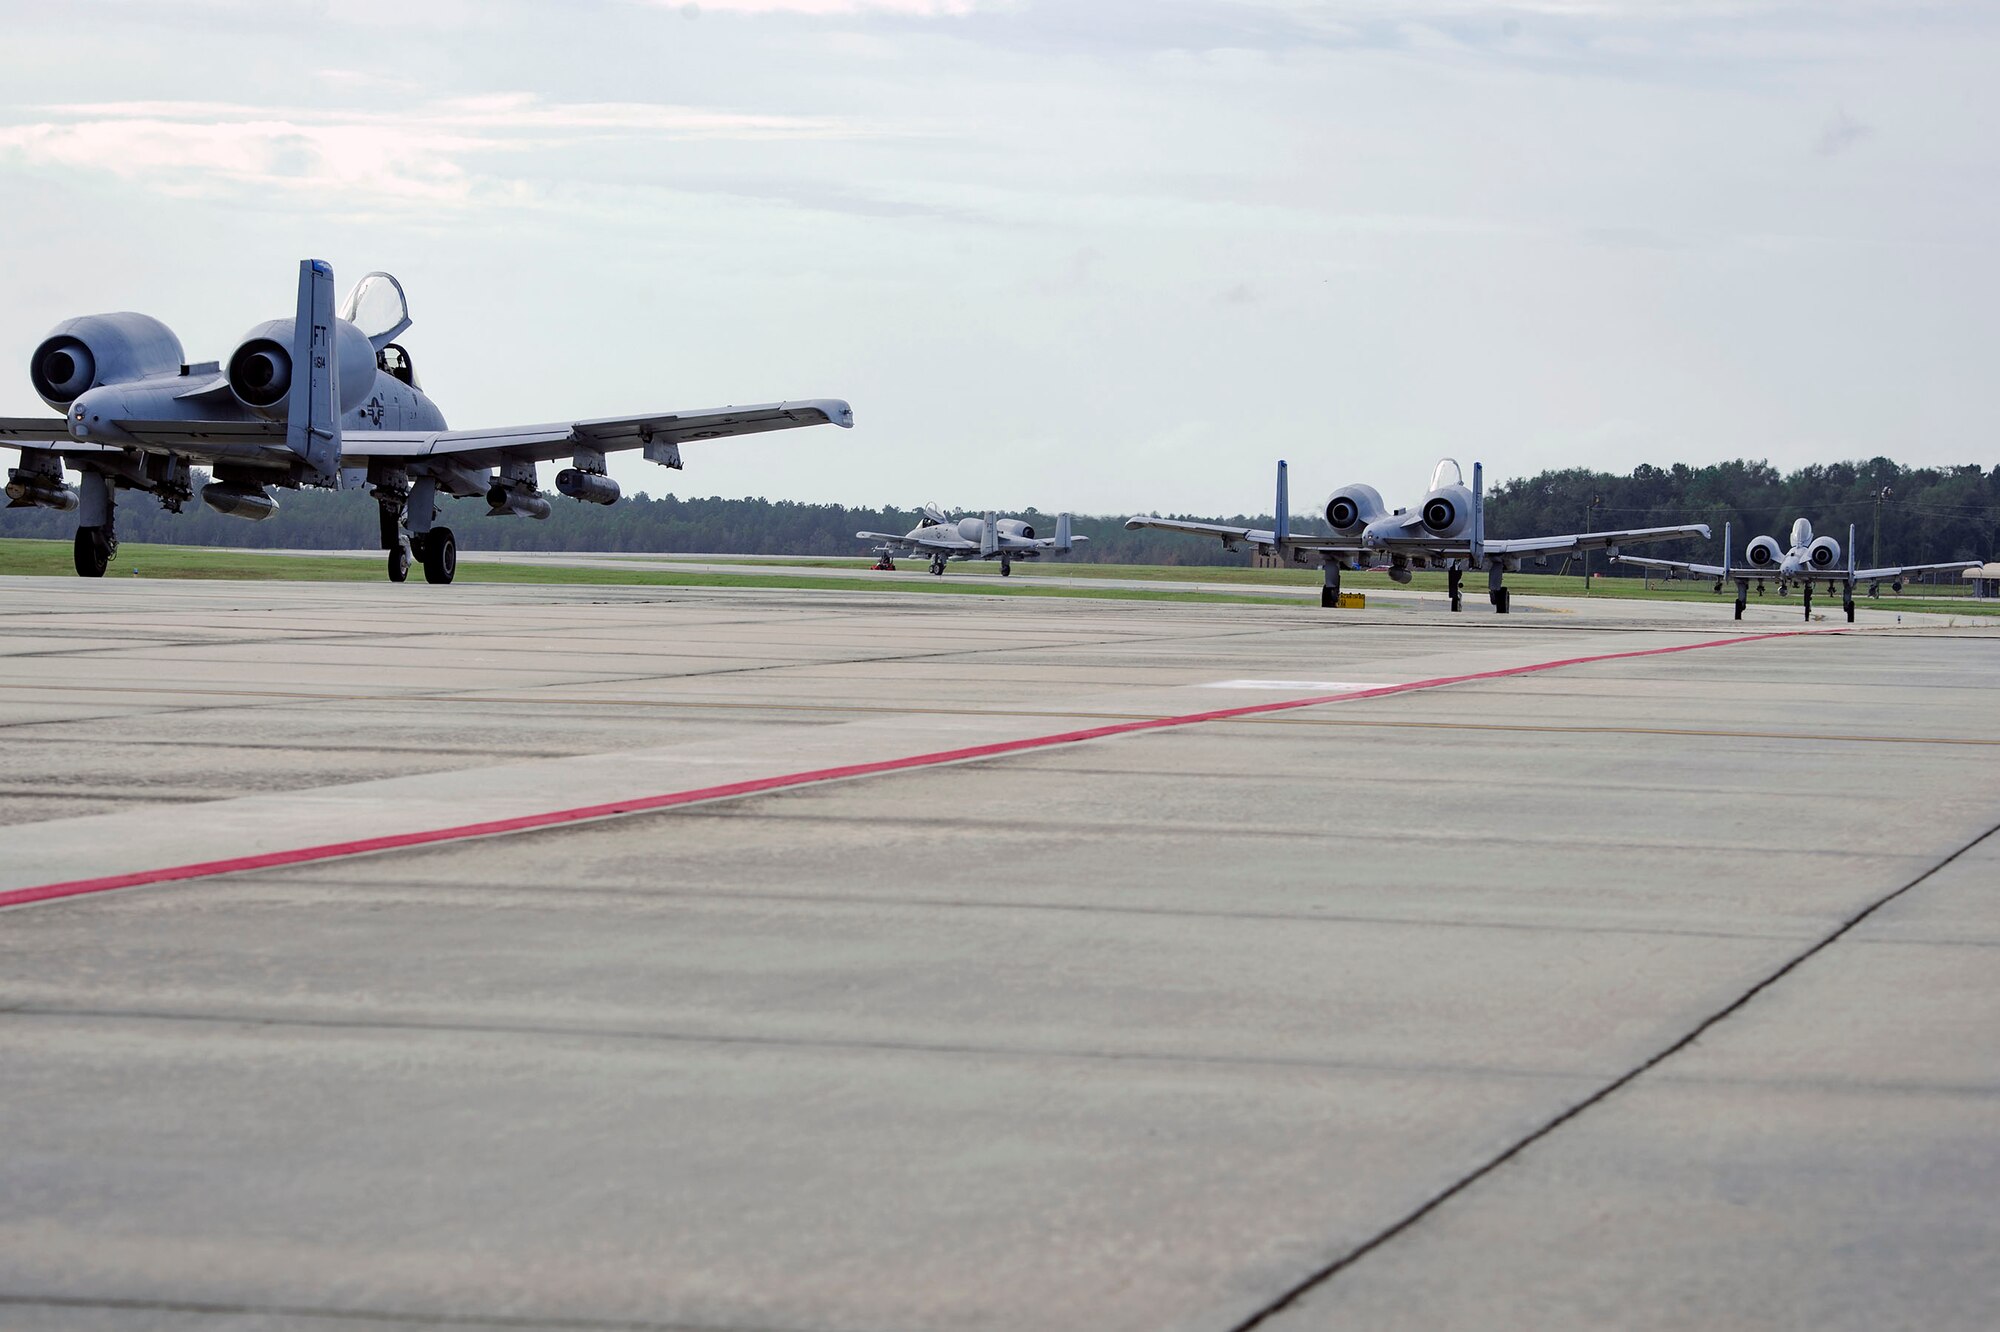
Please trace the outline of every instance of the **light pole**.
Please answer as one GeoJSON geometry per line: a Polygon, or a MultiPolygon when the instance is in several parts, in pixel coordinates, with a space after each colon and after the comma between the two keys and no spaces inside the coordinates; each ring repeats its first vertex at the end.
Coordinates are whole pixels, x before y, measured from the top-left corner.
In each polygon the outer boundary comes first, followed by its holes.
{"type": "Polygon", "coordinates": [[[1880,523],[1883,504],[1893,496],[1892,488],[1885,485],[1880,488],[1875,497],[1871,562],[1875,567],[1880,567],[1880,523]]]}

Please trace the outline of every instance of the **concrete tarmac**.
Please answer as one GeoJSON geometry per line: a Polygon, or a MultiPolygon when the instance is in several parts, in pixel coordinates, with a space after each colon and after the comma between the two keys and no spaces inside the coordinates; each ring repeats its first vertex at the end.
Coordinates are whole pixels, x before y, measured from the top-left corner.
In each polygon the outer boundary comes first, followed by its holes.
{"type": "Polygon", "coordinates": [[[0,896],[46,885],[898,761],[917,765],[634,814],[46,900],[0,913],[0,1326],[11,1328],[1396,1328],[1987,1327],[2000,1300],[2000,750],[1995,631],[1869,613],[1851,633],[1711,604],[1593,602],[1516,616],[1159,603],[735,590],[0,580],[0,807],[13,827],[0,896]],[[1175,720],[1176,724],[1054,745],[1047,736],[1175,720]],[[1331,701],[1181,725],[1179,719],[1312,698],[1331,701]]]}

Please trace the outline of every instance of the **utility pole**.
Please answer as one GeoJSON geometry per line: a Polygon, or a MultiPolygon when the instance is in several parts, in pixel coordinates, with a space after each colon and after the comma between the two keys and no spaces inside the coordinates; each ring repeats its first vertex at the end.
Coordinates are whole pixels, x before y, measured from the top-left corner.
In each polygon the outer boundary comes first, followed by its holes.
{"type": "MultiPolygon", "coordinates": [[[[1591,533],[1595,507],[1601,505],[1603,496],[1593,493],[1586,510],[1585,533],[1586,537],[1591,533]]],[[[1590,594],[1591,584],[1590,549],[1587,544],[1582,552],[1585,589],[1586,596],[1590,594]]]]}
{"type": "Polygon", "coordinates": [[[1892,497],[1892,488],[1886,485],[1881,487],[1875,497],[1871,562],[1876,567],[1881,567],[1880,546],[1880,526],[1883,503],[1892,497]]]}

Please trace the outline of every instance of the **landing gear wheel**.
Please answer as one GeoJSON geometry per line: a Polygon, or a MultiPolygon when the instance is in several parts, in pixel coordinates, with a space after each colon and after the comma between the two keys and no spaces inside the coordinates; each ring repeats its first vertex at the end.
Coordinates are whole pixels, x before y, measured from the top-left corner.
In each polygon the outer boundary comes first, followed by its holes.
{"type": "Polygon", "coordinates": [[[1338,592],[1332,587],[1323,585],[1320,596],[1320,606],[1324,609],[1336,608],[1338,601],[1338,592]]]}
{"type": "Polygon", "coordinates": [[[413,564],[413,553],[407,544],[398,541],[396,546],[387,553],[387,572],[390,582],[400,584],[405,582],[413,564]]]}
{"type": "Polygon", "coordinates": [[[1000,576],[1007,577],[1011,575],[1011,561],[1003,559],[1000,563],[1000,576]]]}
{"type": "Polygon", "coordinates": [[[78,527],[73,546],[74,568],[79,576],[90,578],[104,577],[109,563],[113,547],[102,527],[78,527]]]}
{"type": "Polygon", "coordinates": [[[455,577],[457,553],[454,535],[448,527],[433,527],[427,536],[423,546],[422,558],[426,582],[432,584],[450,584],[455,577]]]}
{"type": "Polygon", "coordinates": [[[1491,597],[1496,613],[1501,614],[1509,614],[1511,609],[1511,590],[1504,587],[1492,589],[1491,597]]]}

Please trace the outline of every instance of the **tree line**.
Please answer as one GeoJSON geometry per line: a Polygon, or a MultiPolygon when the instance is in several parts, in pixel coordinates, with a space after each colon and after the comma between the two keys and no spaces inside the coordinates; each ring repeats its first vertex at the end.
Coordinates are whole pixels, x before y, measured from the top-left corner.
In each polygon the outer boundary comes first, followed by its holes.
{"type": "MultiPolygon", "coordinates": [[[[1857,527],[1859,559],[1868,564],[1995,558],[2000,546],[2000,467],[1908,468],[1879,459],[1811,466],[1786,474],[1761,461],[1734,461],[1705,467],[1640,465],[1627,476],[1573,467],[1503,482],[1488,494],[1488,531],[1495,537],[1708,522],[1719,542],[1725,521],[1733,526],[1737,556],[1753,535],[1770,534],[1783,542],[1793,518],[1804,516],[1845,545],[1849,523],[1857,527]]],[[[463,549],[491,550],[866,556],[856,530],[904,532],[921,521],[916,511],[747,498],[652,496],[642,492],[607,508],[553,497],[550,519],[488,518],[482,500],[442,501],[439,520],[453,527],[463,549]]],[[[181,515],[165,513],[149,497],[122,492],[117,517],[118,536],[128,541],[263,548],[377,548],[377,507],[366,491],[307,491],[280,491],[281,513],[260,524],[224,517],[193,501],[181,515]]],[[[1192,565],[1241,564],[1247,556],[1225,552],[1216,540],[1123,527],[1123,515],[1077,516],[1073,530],[1092,539],[1071,558],[1092,562],[1192,565]]],[[[0,509],[0,536],[69,538],[75,516],[41,509],[0,509]]],[[[1200,520],[1269,527],[1271,515],[1183,515],[1200,520]]],[[[1294,519],[1294,531],[1324,534],[1324,518],[1312,513],[1294,519]]],[[[1020,512],[1043,535],[1053,535],[1055,515],[1020,512]]],[[[1720,547],[1710,543],[1685,555],[1712,559],[1720,547]]]]}

